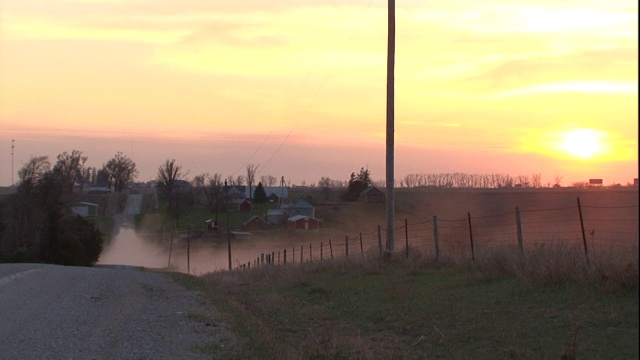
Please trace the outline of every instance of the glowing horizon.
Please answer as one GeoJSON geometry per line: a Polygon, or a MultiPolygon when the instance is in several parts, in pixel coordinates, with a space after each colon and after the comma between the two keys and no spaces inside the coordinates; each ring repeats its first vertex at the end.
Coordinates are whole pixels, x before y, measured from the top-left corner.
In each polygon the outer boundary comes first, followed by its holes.
{"type": "MultiPolygon", "coordinates": [[[[154,169],[167,157],[192,165],[191,174],[206,172],[227,175],[248,162],[265,165],[265,173],[281,173],[297,182],[315,183],[322,176],[348,178],[349,173],[369,164],[375,178],[384,177],[384,146],[386,46],[386,1],[354,0],[345,5],[313,0],[304,0],[288,5],[260,0],[221,4],[195,1],[141,0],[129,2],[114,0],[6,0],[0,10],[0,156],[3,164],[10,164],[10,139],[16,139],[14,175],[29,156],[48,155],[51,159],[63,151],[80,150],[98,167],[117,151],[133,153],[135,162],[145,164],[140,179],[154,177],[154,169]],[[135,149],[135,142],[148,146],[135,149]]],[[[509,5],[493,1],[440,2],[397,4],[396,122],[397,178],[410,173],[448,172],[455,163],[458,172],[543,173],[548,180],[559,174],[569,181],[585,181],[594,176],[625,184],[638,176],[638,4],[630,1],[527,1],[509,5]],[[589,149],[577,150],[579,140],[566,140],[566,135],[585,128],[597,135],[589,149]]],[[[10,183],[11,170],[0,171],[0,184],[10,183]]]]}

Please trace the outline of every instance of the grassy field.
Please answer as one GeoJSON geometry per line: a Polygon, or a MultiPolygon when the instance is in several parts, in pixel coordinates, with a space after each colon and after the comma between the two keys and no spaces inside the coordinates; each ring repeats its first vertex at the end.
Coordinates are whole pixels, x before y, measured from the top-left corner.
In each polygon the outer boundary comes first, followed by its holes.
{"type": "MultiPolygon", "coordinates": [[[[384,261],[374,248],[347,261],[342,256],[333,261],[319,261],[315,252],[313,262],[255,267],[248,270],[203,272],[197,277],[173,274],[180,282],[203,291],[235,335],[235,342],[226,347],[204,346],[199,349],[218,358],[241,359],[638,359],[639,332],[637,189],[607,190],[579,190],[564,189],[531,191],[457,190],[398,191],[396,217],[414,223],[430,219],[434,215],[447,219],[465,219],[467,213],[474,214],[477,252],[473,262],[466,252],[456,252],[447,247],[438,260],[432,254],[431,229],[411,225],[411,255],[406,258],[402,236],[398,240],[397,253],[384,261]],[[576,197],[582,198],[589,225],[597,231],[598,237],[590,236],[589,262],[580,243],[576,197]],[[516,248],[513,211],[516,206],[533,212],[524,215],[525,256],[516,248]],[[487,231],[508,227],[508,242],[487,231]],[[534,225],[553,234],[548,239],[534,225]],[[507,213],[506,219],[486,216],[507,213]]],[[[316,216],[325,220],[324,228],[314,232],[293,232],[280,228],[253,233],[252,238],[232,242],[234,266],[261,253],[294,248],[333,238],[335,242],[384,223],[384,205],[340,202],[335,199],[324,200],[315,189],[291,190],[292,199],[311,196],[316,207],[316,216]]],[[[215,240],[192,243],[192,271],[195,258],[226,265],[226,244],[216,244],[215,240]]],[[[212,215],[196,208],[181,214],[181,227],[200,227],[212,215]]],[[[142,229],[171,227],[172,217],[162,212],[150,214],[140,221],[142,229]]],[[[232,212],[230,218],[234,228],[253,215],[263,215],[267,210],[255,207],[253,214],[232,212]]],[[[458,241],[466,245],[468,234],[451,232],[441,245],[458,241]]],[[[220,214],[221,226],[225,228],[226,214],[220,214]]],[[[463,221],[461,229],[469,229],[463,221]]]]}
{"type": "Polygon", "coordinates": [[[184,282],[196,282],[218,310],[223,321],[229,324],[236,334],[237,344],[223,357],[242,359],[583,359],[638,359],[638,255],[619,254],[611,263],[586,264],[578,252],[563,248],[547,253],[542,249],[529,260],[519,259],[517,254],[501,253],[482,263],[471,264],[453,259],[429,260],[416,255],[408,259],[398,255],[385,261],[375,258],[357,262],[330,261],[281,266],[266,266],[245,271],[217,272],[194,278],[177,275],[184,282]]]}

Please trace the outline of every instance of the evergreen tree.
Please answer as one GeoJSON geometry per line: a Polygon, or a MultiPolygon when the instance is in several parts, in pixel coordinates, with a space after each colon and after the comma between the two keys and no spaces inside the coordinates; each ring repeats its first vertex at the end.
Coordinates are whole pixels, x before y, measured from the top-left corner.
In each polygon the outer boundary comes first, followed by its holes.
{"type": "Polygon", "coordinates": [[[266,203],[268,200],[266,193],[262,184],[262,182],[259,182],[256,188],[254,193],[253,200],[255,203],[262,204],[266,203]]]}
{"type": "Polygon", "coordinates": [[[344,195],[344,201],[356,201],[359,197],[362,192],[371,184],[370,173],[369,169],[361,168],[359,174],[352,173],[349,181],[347,191],[344,195]]]}

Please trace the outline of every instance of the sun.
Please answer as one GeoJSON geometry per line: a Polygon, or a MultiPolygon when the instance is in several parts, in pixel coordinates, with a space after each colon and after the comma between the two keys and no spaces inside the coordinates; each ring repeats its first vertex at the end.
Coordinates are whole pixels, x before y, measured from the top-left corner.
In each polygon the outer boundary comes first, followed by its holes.
{"type": "Polygon", "coordinates": [[[575,129],[564,133],[561,145],[562,150],[575,157],[585,159],[589,159],[602,152],[603,145],[602,144],[602,135],[599,131],[591,129],[575,129]]]}

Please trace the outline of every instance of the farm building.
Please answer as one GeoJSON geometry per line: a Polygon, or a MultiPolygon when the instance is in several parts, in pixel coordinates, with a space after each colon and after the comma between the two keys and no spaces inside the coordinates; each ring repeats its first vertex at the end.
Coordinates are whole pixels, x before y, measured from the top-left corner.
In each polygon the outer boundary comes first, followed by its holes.
{"type": "Polygon", "coordinates": [[[377,188],[373,186],[369,186],[368,188],[363,191],[362,195],[361,195],[365,203],[384,203],[386,200],[385,194],[380,190],[377,188]]]}
{"type": "Polygon", "coordinates": [[[71,212],[75,215],[80,216],[86,218],[93,218],[97,217],[98,208],[98,204],[91,203],[85,202],[78,202],[70,204],[71,212]]]}
{"type": "Polygon", "coordinates": [[[289,218],[287,222],[288,224],[288,228],[295,230],[315,230],[319,229],[320,225],[320,220],[318,219],[302,215],[296,215],[289,218]]]}
{"type": "Polygon", "coordinates": [[[315,208],[310,204],[304,200],[298,200],[297,202],[292,205],[290,209],[289,216],[292,217],[298,215],[302,215],[306,216],[310,218],[314,218],[315,216],[315,208]]]}
{"type": "Polygon", "coordinates": [[[250,201],[248,200],[244,200],[240,205],[240,210],[244,212],[251,212],[252,208],[252,205],[250,201]]]}
{"type": "Polygon", "coordinates": [[[285,214],[284,210],[280,209],[271,209],[267,211],[266,220],[268,224],[275,225],[280,224],[284,224],[285,220],[285,214]]]}
{"type": "Polygon", "coordinates": [[[244,191],[243,187],[232,186],[227,188],[226,193],[227,201],[231,204],[236,204],[238,205],[245,201],[246,199],[243,193],[244,191]]]}
{"type": "Polygon", "coordinates": [[[265,220],[258,216],[253,216],[253,217],[243,223],[243,229],[248,230],[256,230],[265,229],[269,227],[269,225],[265,220]]]}

